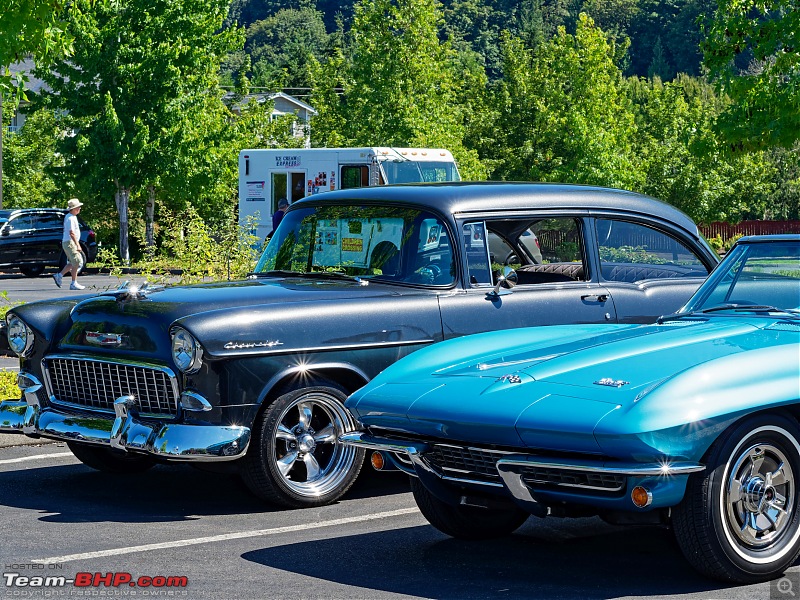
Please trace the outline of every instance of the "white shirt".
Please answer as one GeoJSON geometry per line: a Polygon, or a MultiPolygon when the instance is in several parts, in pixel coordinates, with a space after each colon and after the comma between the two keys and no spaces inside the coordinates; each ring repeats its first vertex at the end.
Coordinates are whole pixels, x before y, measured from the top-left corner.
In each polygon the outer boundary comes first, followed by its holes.
{"type": "Polygon", "coordinates": [[[78,220],[77,216],[73,214],[68,212],[65,217],[64,222],[62,241],[69,241],[72,239],[69,232],[74,231],[75,233],[76,239],[80,239],[80,229],[78,220]]]}

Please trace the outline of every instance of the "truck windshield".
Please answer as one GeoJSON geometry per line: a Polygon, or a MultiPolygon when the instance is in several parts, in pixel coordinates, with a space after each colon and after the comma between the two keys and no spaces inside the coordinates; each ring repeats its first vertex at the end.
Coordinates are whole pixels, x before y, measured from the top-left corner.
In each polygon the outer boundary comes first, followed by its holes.
{"type": "Polygon", "coordinates": [[[437,216],[415,209],[387,206],[372,206],[360,207],[327,205],[290,210],[283,219],[259,260],[255,273],[292,272],[301,274],[332,273],[413,284],[440,286],[452,285],[455,280],[452,239],[444,223],[437,216]]]}
{"type": "Polygon", "coordinates": [[[387,185],[388,184],[431,182],[444,182],[461,181],[455,162],[441,162],[405,160],[384,160],[381,165],[387,185]]]}

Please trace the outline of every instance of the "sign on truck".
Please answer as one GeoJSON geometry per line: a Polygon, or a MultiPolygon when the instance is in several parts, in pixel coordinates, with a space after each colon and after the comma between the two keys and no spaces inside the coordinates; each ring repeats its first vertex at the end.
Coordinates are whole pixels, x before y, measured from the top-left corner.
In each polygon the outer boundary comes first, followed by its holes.
{"type": "Polygon", "coordinates": [[[307,196],[333,190],[399,183],[460,181],[460,176],[452,155],[447,149],[365,147],[359,148],[277,149],[259,149],[241,150],[239,157],[239,222],[262,240],[272,232],[271,216],[277,209],[278,201],[284,197],[291,203],[307,196]]]}

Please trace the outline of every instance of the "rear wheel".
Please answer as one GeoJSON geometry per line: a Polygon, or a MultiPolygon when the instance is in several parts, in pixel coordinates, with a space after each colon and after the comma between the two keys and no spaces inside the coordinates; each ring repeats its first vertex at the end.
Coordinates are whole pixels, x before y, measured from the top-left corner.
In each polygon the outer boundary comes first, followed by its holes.
{"type": "Polygon", "coordinates": [[[259,497],[271,503],[294,508],[320,506],[333,502],[345,494],[355,481],[361,469],[364,457],[364,450],[341,444],[338,439],[342,434],[355,429],[355,422],[343,405],[347,395],[343,388],[332,382],[320,382],[320,384],[293,390],[283,394],[267,407],[254,426],[253,437],[243,464],[242,475],[245,484],[259,497]]]}
{"type": "Polygon", "coordinates": [[[115,451],[106,448],[68,442],[67,445],[72,452],[83,464],[99,471],[111,473],[129,474],[143,472],[154,466],[155,462],[148,457],[115,451]]]}
{"type": "Polygon", "coordinates": [[[800,553],[800,512],[798,508],[798,484],[800,480],[800,429],[794,420],[778,415],[760,415],[746,420],[728,430],[712,445],[706,456],[707,471],[690,476],[684,499],[676,508],[673,515],[674,530],[681,549],[691,563],[704,574],[722,580],[746,583],[765,581],[776,577],[793,564],[800,553]]]}
{"type": "Polygon", "coordinates": [[[19,267],[21,273],[28,277],[37,277],[43,273],[44,269],[44,265],[25,265],[19,267]]]}
{"type": "Polygon", "coordinates": [[[441,501],[427,490],[417,477],[411,477],[411,487],[416,502],[424,517],[438,530],[452,537],[470,540],[478,540],[495,538],[509,535],[523,524],[530,515],[526,512],[518,508],[498,509],[488,509],[466,506],[454,506],[441,501]]]}

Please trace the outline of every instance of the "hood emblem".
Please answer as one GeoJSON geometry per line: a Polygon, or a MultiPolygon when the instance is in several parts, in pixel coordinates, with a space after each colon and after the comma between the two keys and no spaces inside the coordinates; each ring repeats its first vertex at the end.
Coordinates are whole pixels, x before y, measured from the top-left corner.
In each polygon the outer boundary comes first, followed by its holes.
{"type": "Polygon", "coordinates": [[[110,347],[117,347],[121,346],[124,340],[124,336],[121,334],[105,333],[99,332],[87,331],[85,334],[85,339],[87,343],[99,346],[110,347]]]}
{"type": "Polygon", "coordinates": [[[517,384],[522,382],[521,377],[515,374],[508,374],[498,378],[498,382],[507,382],[513,384],[517,384]]]}
{"type": "Polygon", "coordinates": [[[227,342],[223,347],[225,349],[240,349],[263,348],[270,348],[283,345],[282,342],[276,340],[274,341],[241,342],[231,341],[227,342]]]}
{"type": "Polygon", "coordinates": [[[621,388],[621,387],[629,384],[629,382],[622,380],[616,380],[612,378],[603,378],[594,382],[595,385],[599,385],[611,387],[621,388]]]}

